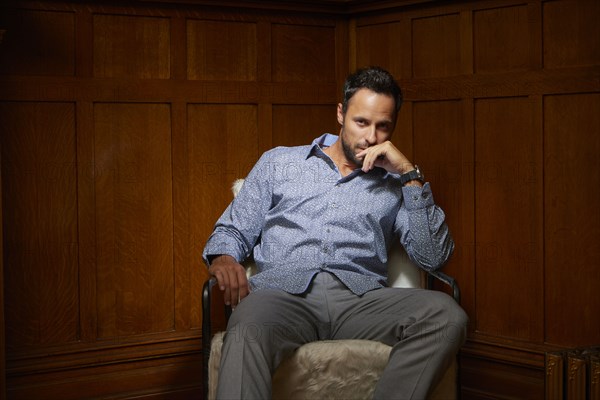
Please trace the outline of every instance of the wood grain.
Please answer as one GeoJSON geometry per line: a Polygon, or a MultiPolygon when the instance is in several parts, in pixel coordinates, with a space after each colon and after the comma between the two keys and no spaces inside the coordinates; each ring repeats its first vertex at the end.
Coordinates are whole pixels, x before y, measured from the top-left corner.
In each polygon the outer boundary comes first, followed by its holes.
{"type": "Polygon", "coordinates": [[[335,26],[306,26],[283,24],[273,24],[271,40],[272,46],[272,81],[277,82],[295,82],[300,81],[322,83],[336,83],[335,45],[335,26]]]}
{"type": "Polygon", "coordinates": [[[75,18],[74,13],[66,11],[61,12],[41,10],[13,9],[3,9],[0,15],[0,26],[7,31],[3,36],[0,54],[0,74],[5,74],[57,76],[73,76],[75,72],[75,55],[74,51],[75,39],[75,18]]]}
{"type": "Polygon", "coordinates": [[[355,63],[358,68],[373,65],[378,65],[387,69],[398,79],[412,77],[412,64],[411,27],[410,20],[406,19],[383,24],[360,26],[356,27],[356,45],[355,54],[356,58],[355,63]]]}
{"type": "Polygon", "coordinates": [[[600,217],[596,209],[600,203],[600,164],[598,157],[600,148],[600,113],[600,93],[563,96],[548,96],[544,103],[545,147],[544,165],[545,169],[545,261],[546,265],[545,284],[545,340],[550,343],[578,347],[596,344],[599,338],[596,314],[600,307],[600,299],[597,293],[600,282],[600,272],[595,262],[600,258],[600,245],[597,239],[600,234],[600,217]]]}
{"type": "Polygon", "coordinates": [[[0,121],[2,156],[4,255],[5,301],[16,306],[6,308],[6,334],[7,346],[11,349],[48,344],[67,343],[77,340],[79,319],[78,298],[79,294],[77,269],[78,257],[77,224],[76,146],[73,104],[33,102],[29,103],[0,103],[0,121]]]}
{"type": "Polygon", "coordinates": [[[552,68],[573,66],[600,65],[600,28],[598,24],[598,17],[600,13],[600,3],[596,1],[584,1],[572,2],[563,0],[543,3],[544,20],[543,27],[544,44],[543,49],[545,67],[552,68]]]}
{"type": "Polygon", "coordinates": [[[413,77],[417,78],[443,76],[445,77],[450,76],[459,75],[461,71],[461,54],[460,50],[461,46],[460,35],[460,13],[426,18],[416,19],[412,20],[413,77]]]}
{"type": "Polygon", "coordinates": [[[527,98],[482,99],[475,102],[475,198],[476,266],[477,331],[488,334],[538,342],[543,341],[543,324],[539,314],[543,304],[543,252],[542,136],[539,124],[535,124],[534,113],[535,102],[527,98]]]}
{"type": "Polygon", "coordinates": [[[95,156],[95,187],[98,296],[98,338],[109,338],[153,332],[162,332],[174,329],[173,268],[173,229],[171,139],[170,110],[167,104],[101,104],[94,105],[95,156]]]}
{"type": "Polygon", "coordinates": [[[107,15],[97,14],[93,16],[94,33],[93,40],[94,62],[93,69],[95,77],[120,78],[168,79],[170,75],[170,66],[169,47],[170,43],[169,30],[169,20],[165,18],[118,15],[107,15]]]}
{"type": "Polygon", "coordinates": [[[288,106],[284,105],[277,105],[273,106],[273,146],[294,146],[310,144],[316,138],[325,133],[331,133],[337,135],[339,132],[339,126],[336,119],[336,105],[330,105],[314,106],[292,105],[288,106]]]}
{"type": "Polygon", "coordinates": [[[480,73],[502,72],[518,70],[527,70],[531,68],[529,55],[530,47],[534,45],[531,40],[527,5],[514,5],[516,6],[494,8],[475,11],[473,15],[474,45],[474,54],[475,72],[480,73]]]}
{"type": "Polygon", "coordinates": [[[257,24],[249,22],[227,22],[217,21],[187,20],[187,29],[188,79],[195,80],[224,81],[228,80],[239,81],[255,81],[257,77],[257,24]]]}

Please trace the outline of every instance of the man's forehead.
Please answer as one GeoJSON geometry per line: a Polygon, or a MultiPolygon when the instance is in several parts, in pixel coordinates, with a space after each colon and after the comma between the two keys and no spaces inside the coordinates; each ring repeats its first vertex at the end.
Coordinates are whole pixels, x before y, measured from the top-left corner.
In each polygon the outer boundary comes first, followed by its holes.
{"type": "Polygon", "coordinates": [[[355,93],[348,103],[348,110],[357,113],[363,113],[378,114],[385,118],[386,116],[390,119],[393,119],[395,112],[395,106],[394,99],[390,96],[386,94],[381,94],[365,89],[360,89],[362,90],[355,93]]]}

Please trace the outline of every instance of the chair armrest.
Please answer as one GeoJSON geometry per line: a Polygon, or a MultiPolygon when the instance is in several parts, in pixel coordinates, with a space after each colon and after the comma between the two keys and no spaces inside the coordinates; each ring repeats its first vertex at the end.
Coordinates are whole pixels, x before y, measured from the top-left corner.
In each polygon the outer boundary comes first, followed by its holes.
{"type": "Polygon", "coordinates": [[[214,335],[214,331],[219,330],[223,330],[225,325],[231,314],[232,310],[230,306],[224,305],[223,294],[219,289],[217,285],[217,279],[212,277],[204,283],[202,294],[202,350],[205,399],[208,392],[208,368],[211,349],[211,342],[214,335]]]}
{"type": "Polygon", "coordinates": [[[203,352],[207,352],[210,353],[210,344],[212,328],[211,315],[211,303],[212,291],[213,287],[217,282],[216,278],[212,277],[204,283],[202,294],[202,330],[203,352]]]}
{"type": "Polygon", "coordinates": [[[460,290],[459,286],[456,280],[452,277],[440,271],[428,271],[427,280],[427,288],[430,289],[433,287],[434,278],[438,280],[451,287],[453,295],[453,297],[458,304],[460,304],[461,297],[460,290]]]}
{"type": "Polygon", "coordinates": [[[202,294],[202,346],[203,368],[203,381],[205,398],[207,398],[208,390],[208,367],[211,348],[212,332],[211,307],[212,289],[217,282],[216,278],[212,277],[204,283],[202,294]]]}

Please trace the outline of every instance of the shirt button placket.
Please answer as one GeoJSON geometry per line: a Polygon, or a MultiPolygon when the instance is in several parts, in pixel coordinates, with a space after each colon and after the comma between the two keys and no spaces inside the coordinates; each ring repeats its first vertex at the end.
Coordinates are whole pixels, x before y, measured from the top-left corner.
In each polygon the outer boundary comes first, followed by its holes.
{"type": "MultiPolygon", "coordinates": [[[[322,248],[323,258],[326,260],[331,257],[331,248],[330,242],[331,244],[330,236],[331,230],[328,226],[328,222],[326,219],[325,224],[326,228],[325,229],[325,236],[322,242],[322,248]]],[[[334,196],[329,206],[331,210],[328,214],[331,215],[335,214],[335,210],[338,208],[338,204],[336,202],[336,197],[335,190],[329,193],[334,196]]],[[[320,268],[323,270],[325,270],[327,266],[327,262],[323,261],[320,268]]],[[[339,182],[334,185],[334,189],[341,187],[339,182]]]]}

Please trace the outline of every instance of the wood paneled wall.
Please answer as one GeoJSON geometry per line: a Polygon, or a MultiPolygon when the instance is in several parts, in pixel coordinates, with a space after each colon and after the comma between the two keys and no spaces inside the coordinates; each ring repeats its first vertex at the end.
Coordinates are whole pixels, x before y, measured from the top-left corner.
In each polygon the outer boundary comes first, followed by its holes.
{"type": "Polygon", "coordinates": [[[201,386],[199,289],[206,276],[199,255],[214,222],[230,199],[227,187],[233,179],[246,174],[261,152],[276,145],[304,144],[324,131],[338,131],[334,113],[341,83],[353,67],[379,64],[400,78],[406,97],[393,141],[421,166],[446,214],[458,248],[446,269],[458,279],[471,322],[468,342],[461,353],[462,398],[541,398],[543,394],[543,353],[549,349],[598,344],[600,304],[599,232],[600,130],[600,5],[596,0],[488,0],[457,2],[364,2],[352,1],[337,15],[332,2],[304,2],[300,13],[288,2],[268,2],[268,11],[195,6],[203,1],[167,0],[147,3],[7,1],[0,7],[0,29],[8,29],[0,46],[0,147],[2,195],[4,322],[7,397],[11,399],[139,398],[200,398],[201,386]]]}
{"type": "Polygon", "coordinates": [[[0,27],[7,30],[0,48],[0,114],[5,322],[7,395],[9,399],[154,398],[202,398],[200,289],[207,276],[200,253],[215,221],[232,197],[228,188],[233,179],[244,176],[263,151],[277,144],[302,144],[326,131],[336,132],[335,102],[348,67],[348,28],[344,18],[195,7],[127,6],[19,1],[1,5],[0,27]]]}
{"type": "Polygon", "coordinates": [[[599,214],[600,148],[600,2],[588,0],[518,1],[496,1],[430,4],[404,11],[360,17],[355,19],[353,65],[381,64],[401,78],[407,97],[397,135],[403,135],[406,147],[432,184],[437,203],[444,207],[458,248],[446,270],[457,278],[463,291],[463,304],[470,317],[470,339],[461,354],[462,393],[465,398],[543,398],[543,352],[554,347],[575,347],[600,343],[600,297],[595,293],[600,284],[599,214]]]}

